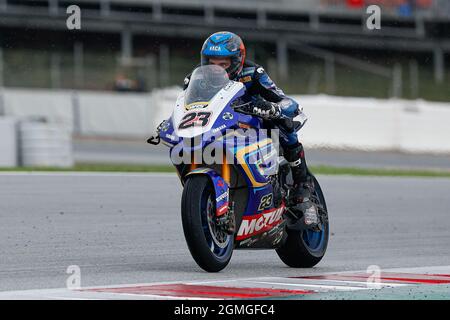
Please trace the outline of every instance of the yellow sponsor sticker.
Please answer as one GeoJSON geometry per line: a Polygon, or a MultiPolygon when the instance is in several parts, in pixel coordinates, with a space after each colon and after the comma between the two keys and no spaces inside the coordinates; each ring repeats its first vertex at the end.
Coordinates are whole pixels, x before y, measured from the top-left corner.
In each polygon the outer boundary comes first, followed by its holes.
{"type": "Polygon", "coordinates": [[[247,76],[242,78],[241,77],[240,82],[248,82],[252,80],[251,76],[247,76]]]}

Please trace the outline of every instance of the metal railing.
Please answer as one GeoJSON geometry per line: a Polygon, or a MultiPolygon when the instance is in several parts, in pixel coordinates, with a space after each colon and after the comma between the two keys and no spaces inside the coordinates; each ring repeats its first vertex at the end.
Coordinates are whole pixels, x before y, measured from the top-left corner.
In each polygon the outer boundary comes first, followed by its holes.
{"type": "MultiPolygon", "coordinates": [[[[429,18],[436,18],[450,20],[450,0],[430,0],[427,2],[412,0],[401,5],[396,1],[378,0],[361,0],[361,6],[349,6],[346,0],[280,0],[276,1],[270,0],[229,0],[225,1],[221,0],[78,0],[71,2],[81,4],[95,5],[102,10],[108,11],[111,5],[118,5],[130,7],[153,8],[159,10],[163,7],[171,8],[170,7],[190,9],[226,10],[269,14],[283,13],[298,14],[330,14],[342,16],[359,16],[365,13],[365,9],[368,5],[375,4],[379,5],[382,9],[384,14],[391,17],[408,18],[412,19],[418,16],[425,16],[429,18]]],[[[47,6],[49,10],[54,12],[58,10],[58,3],[62,3],[66,4],[70,2],[66,0],[0,0],[0,11],[5,10],[10,5],[15,5],[19,4],[23,6],[37,7],[43,7],[47,6]]]]}

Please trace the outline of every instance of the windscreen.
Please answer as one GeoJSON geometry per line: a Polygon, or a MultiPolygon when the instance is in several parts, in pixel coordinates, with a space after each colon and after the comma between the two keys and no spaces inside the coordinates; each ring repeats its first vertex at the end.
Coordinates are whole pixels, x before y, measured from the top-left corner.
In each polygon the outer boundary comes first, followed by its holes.
{"type": "Polygon", "coordinates": [[[214,65],[207,65],[196,68],[192,74],[190,80],[185,97],[185,105],[187,109],[191,106],[196,104],[201,105],[205,105],[223,88],[227,85],[230,81],[226,72],[222,67],[214,65]]]}

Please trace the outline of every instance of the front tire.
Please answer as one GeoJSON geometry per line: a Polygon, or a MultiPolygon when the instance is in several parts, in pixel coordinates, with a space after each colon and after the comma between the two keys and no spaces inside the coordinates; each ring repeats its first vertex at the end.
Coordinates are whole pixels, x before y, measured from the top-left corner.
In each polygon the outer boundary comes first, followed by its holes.
{"type": "Polygon", "coordinates": [[[225,268],[228,264],[232,255],[234,244],[234,237],[223,232],[215,227],[214,219],[216,206],[214,189],[209,178],[203,175],[194,175],[189,177],[184,186],[181,208],[183,230],[187,244],[192,256],[198,265],[207,272],[217,272],[225,268]]]}
{"type": "MultiPolygon", "coordinates": [[[[296,268],[310,268],[319,263],[325,254],[327,248],[329,236],[329,229],[328,214],[327,214],[322,230],[318,232],[311,230],[295,231],[297,230],[287,230],[288,235],[285,243],[278,249],[276,251],[281,260],[288,266],[296,268]]],[[[315,191],[314,190],[315,196],[319,199],[320,203],[324,208],[326,212],[328,212],[323,194],[319,184],[315,177],[311,175],[314,183],[315,191]]]]}

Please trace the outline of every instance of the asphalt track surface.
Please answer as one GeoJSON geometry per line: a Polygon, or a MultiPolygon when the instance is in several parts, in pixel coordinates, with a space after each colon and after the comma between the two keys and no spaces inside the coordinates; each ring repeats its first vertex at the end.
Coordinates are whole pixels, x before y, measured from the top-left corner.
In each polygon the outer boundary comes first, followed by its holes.
{"type": "Polygon", "coordinates": [[[450,266],[450,179],[434,178],[318,176],[325,194],[330,214],[331,236],[326,257],[314,269],[294,269],[286,267],[272,250],[236,251],[228,267],[218,274],[209,274],[201,270],[192,259],[186,246],[182,230],[180,212],[181,186],[175,174],[152,174],[2,173],[0,179],[0,291],[57,288],[66,287],[67,268],[72,265],[80,266],[82,287],[119,285],[173,281],[220,280],[254,277],[289,277],[357,270],[364,270],[370,265],[377,265],[382,268],[450,266]]]}

